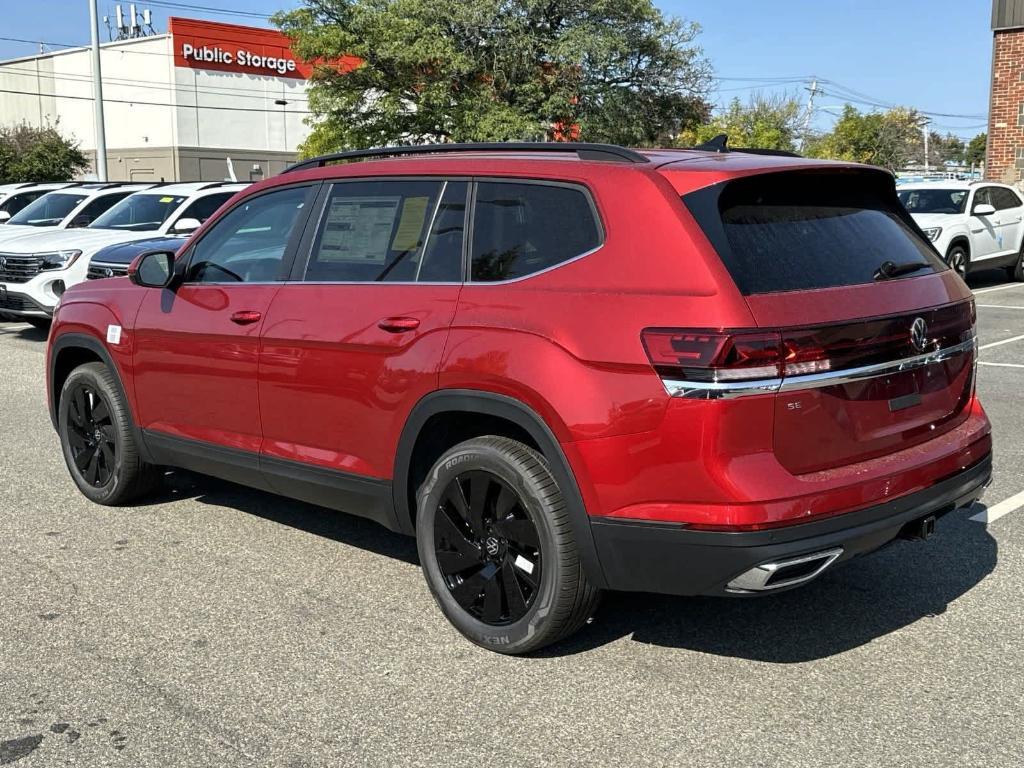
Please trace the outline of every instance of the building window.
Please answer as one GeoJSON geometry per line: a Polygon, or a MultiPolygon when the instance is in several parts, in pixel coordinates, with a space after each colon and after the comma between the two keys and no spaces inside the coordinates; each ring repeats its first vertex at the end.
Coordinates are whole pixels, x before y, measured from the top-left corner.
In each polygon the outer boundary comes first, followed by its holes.
{"type": "Polygon", "coordinates": [[[1024,101],[1019,106],[1018,113],[1017,124],[1018,128],[1024,126],[1024,101]]]}

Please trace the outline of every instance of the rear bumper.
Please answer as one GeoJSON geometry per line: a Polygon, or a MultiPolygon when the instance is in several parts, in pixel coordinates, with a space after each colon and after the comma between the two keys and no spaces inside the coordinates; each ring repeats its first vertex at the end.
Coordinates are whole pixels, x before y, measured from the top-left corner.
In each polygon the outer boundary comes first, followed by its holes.
{"type": "Polygon", "coordinates": [[[726,585],[756,566],[840,548],[836,563],[876,550],[895,539],[907,524],[931,515],[937,517],[969,505],[980,498],[991,477],[991,453],[968,468],[928,488],[869,508],[802,524],[766,530],[746,532],[695,531],[679,524],[592,517],[591,526],[601,564],[609,589],[685,595],[733,595],[726,585]]]}

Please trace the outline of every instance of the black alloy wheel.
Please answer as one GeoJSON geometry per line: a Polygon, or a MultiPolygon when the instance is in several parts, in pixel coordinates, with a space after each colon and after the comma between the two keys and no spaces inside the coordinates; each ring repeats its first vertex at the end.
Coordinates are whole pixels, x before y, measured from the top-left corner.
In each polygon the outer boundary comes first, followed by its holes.
{"type": "Polygon", "coordinates": [[[543,567],[538,531],[515,491],[500,478],[486,471],[476,470],[460,474],[450,481],[444,490],[434,521],[434,545],[438,566],[452,597],[471,616],[491,626],[500,626],[517,621],[526,615],[537,596],[543,567]]]}
{"type": "Polygon", "coordinates": [[[596,608],[601,594],[589,581],[573,528],[572,514],[586,514],[580,507],[571,508],[547,457],[535,448],[508,437],[490,435],[470,439],[453,446],[437,459],[417,493],[416,537],[420,561],[428,587],[443,614],[459,632],[477,645],[505,654],[530,653],[572,634],[586,623],[596,608]]]}
{"type": "Polygon", "coordinates": [[[71,397],[68,409],[68,428],[67,433],[73,461],[85,482],[97,488],[106,486],[112,479],[116,468],[117,444],[110,406],[99,392],[85,383],[80,383],[68,393],[71,397]]]}
{"type": "Polygon", "coordinates": [[[73,481],[82,493],[93,502],[106,505],[121,505],[130,503],[149,492],[159,484],[162,474],[159,468],[149,464],[143,460],[128,406],[119,382],[113,372],[102,363],[94,362],[78,366],[68,376],[61,387],[57,408],[58,429],[63,454],[73,481]]]}

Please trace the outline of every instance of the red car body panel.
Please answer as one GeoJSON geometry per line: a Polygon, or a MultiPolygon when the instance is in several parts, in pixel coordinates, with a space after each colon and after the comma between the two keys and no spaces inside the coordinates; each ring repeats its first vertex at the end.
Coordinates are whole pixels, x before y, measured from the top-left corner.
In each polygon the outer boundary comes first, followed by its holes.
{"type": "MultiPolygon", "coordinates": [[[[728,400],[687,400],[670,397],[641,344],[640,330],[651,327],[717,329],[786,328],[909,313],[970,299],[970,292],[952,272],[835,289],[743,296],[679,195],[728,179],[779,170],[851,166],[764,156],[664,151],[650,153],[653,163],[639,166],[506,155],[428,156],[299,171],[252,186],[245,197],[283,183],[383,176],[503,177],[558,180],[586,185],[600,214],[606,235],[599,249],[545,272],[507,283],[447,285],[281,283],[224,287],[182,286],[176,294],[113,280],[70,290],[57,315],[52,336],[81,331],[102,337],[102,324],[117,316],[125,328],[125,342],[112,351],[131,396],[134,416],[145,429],[378,479],[392,478],[402,429],[417,403],[436,390],[474,390],[512,397],[539,415],[561,445],[591,517],[652,520],[720,528],[753,529],[803,521],[855,510],[928,487],[989,454],[991,426],[973,393],[937,437],[911,445],[892,437],[879,456],[844,449],[825,459],[834,466],[818,471],[793,471],[813,464],[815,443],[780,437],[793,393],[728,400]],[[378,321],[394,316],[419,320],[417,329],[391,334],[378,321]],[[231,323],[231,314],[243,310],[260,312],[261,321],[244,327],[231,323]]],[[[953,389],[972,391],[970,360],[951,373],[953,389]]],[[[848,410],[871,429],[883,429],[878,410],[848,410]]],[[[839,445],[850,436],[835,431],[828,438],[839,445]]],[[[215,225],[224,208],[193,237],[215,225]]],[[[802,422],[826,431],[826,420],[802,422]]]]}
{"type": "Polygon", "coordinates": [[[400,433],[415,403],[438,387],[438,371],[461,287],[456,285],[320,284],[293,283],[280,289],[264,322],[259,375],[259,397],[263,429],[262,453],[276,458],[288,459],[376,478],[391,478],[400,433]],[[416,328],[406,332],[389,332],[378,324],[390,317],[418,320],[416,328]]]}

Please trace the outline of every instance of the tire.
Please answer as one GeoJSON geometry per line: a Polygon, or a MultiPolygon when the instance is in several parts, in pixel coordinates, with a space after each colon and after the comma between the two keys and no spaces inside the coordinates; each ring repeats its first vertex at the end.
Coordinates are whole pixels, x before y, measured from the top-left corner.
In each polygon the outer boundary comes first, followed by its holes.
{"type": "Polygon", "coordinates": [[[153,490],[160,480],[160,470],[141,459],[127,405],[111,372],[103,363],[87,363],[73,370],[62,387],[58,407],[58,429],[65,461],[73,480],[83,494],[95,503],[112,506],[129,504],[153,490]]]}
{"type": "Polygon", "coordinates": [[[438,606],[455,628],[471,641],[487,649],[510,655],[529,653],[564,638],[579,629],[594,612],[601,593],[587,581],[573,535],[565,500],[541,453],[509,438],[489,436],[468,440],[450,449],[435,463],[419,493],[416,527],[418,552],[426,581],[438,606]]]}
{"type": "Polygon", "coordinates": [[[49,331],[52,321],[48,318],[27,317],[22,320],[37,329],[42,330],[49,331]]]}
{"type": "Polygon", "coordinates": [[[958,273],[965,280],[970,270],[970,257],[966,247],[959,243],[952,246],[947,253],[946,258],[946,263],[958,273]]]}
{"type": "Polygon", "coordinates": [[[1024,240],[1022,240],[1021,247],[1013,264],[1006,267],[1007,274],[1010,280],[1024,282],[1024,240]]]}

